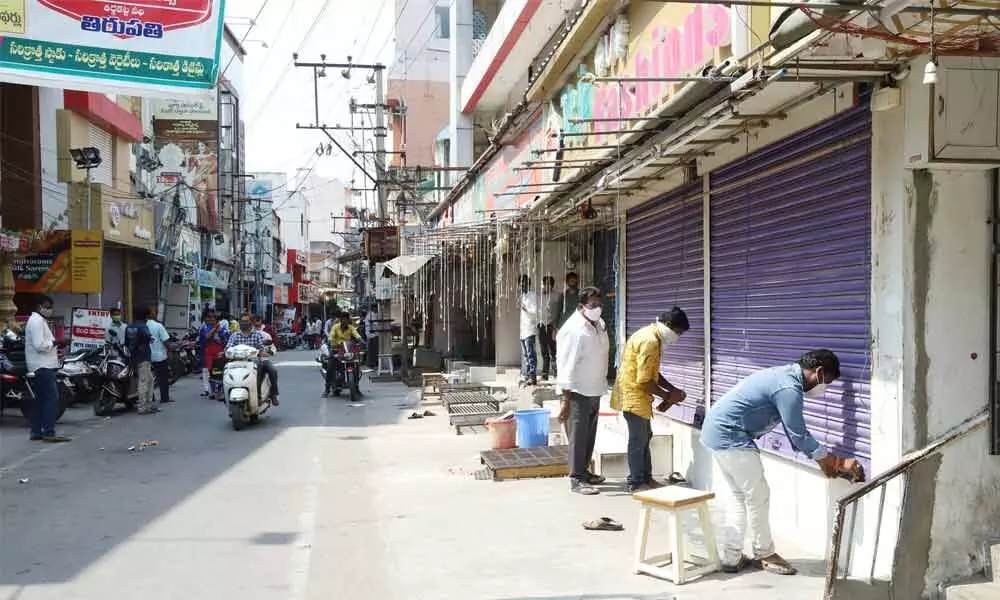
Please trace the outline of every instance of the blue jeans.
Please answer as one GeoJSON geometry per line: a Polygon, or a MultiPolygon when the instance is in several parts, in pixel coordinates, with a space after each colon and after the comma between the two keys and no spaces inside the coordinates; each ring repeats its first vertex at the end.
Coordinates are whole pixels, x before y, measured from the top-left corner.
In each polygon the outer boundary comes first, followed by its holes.
{"type": "Polygon", "coordinates": [[[58,369],[40,368],[35,371],[32,386],[34,394],[33,404],[30,421],[32,437],[41,436],[55,436],[54,428],[59,395],[56,375],[58,369]]]}
{"type": "Polygon", "coordinates": [[[524,376],[529,379],[535,379],[537,375],[536,340],[536,336],[532,335],[520,340],[524,367],[524,376]]]}
{"type": "Polygon", "coordinates": [[[627,458],[629,472],[627,483],[630,488],[639,486],[652,481],[652,465],[650,447],[652,436],[651,420],[642,417],[627,411],[623,412],[626,422],[628,431],[627,458]]]}

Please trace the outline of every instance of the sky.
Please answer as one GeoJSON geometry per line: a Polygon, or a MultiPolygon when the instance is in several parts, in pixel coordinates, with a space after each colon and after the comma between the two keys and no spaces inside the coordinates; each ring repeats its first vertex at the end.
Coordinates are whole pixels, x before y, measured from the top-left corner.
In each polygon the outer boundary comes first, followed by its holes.
{"type": "MultiPolygon", "coordinates": [[[[300,61],[320,62],[320,54],[326,54],[326,62],[345,62],[349,54],[355,63],[390,62],[393,53],[392,26],[394,18],[394,0],[226,0],[226,21],[238,38],[245,39],[244,86],[241,109],[246,128],[246,171],[285,171],[294,180],[297,168],[314,169],[317,174],[347,182],[353,179],[358,187],[368,187],[362,174],[335,148],[330,156],[316,157],[317,145],[328,142],[322,131],[296,130],[296,123],[310,124],[314,121],[312,69],[292,67],[292,54],[298,52],[300,61]],[[251,27],[250,20],[263,8],[251,27]]],[[[351,120],[348,104],[352,95],[362,102],[374,102],[374,88],[366,82],[368,72],[355,69],[350,80],[346,80],[336,71],[329,71],[329,76],[319,81],[320,123],[349,125],[351,120]]],[[[349,152],[355,146],[347,132],[333,134],[349,152]]]]}

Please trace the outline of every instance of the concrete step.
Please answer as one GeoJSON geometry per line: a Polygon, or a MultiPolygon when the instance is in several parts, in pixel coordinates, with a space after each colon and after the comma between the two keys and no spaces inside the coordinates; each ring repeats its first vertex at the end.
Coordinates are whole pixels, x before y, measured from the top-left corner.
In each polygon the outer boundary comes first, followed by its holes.
{"type": "Polygon", "coordinates": [[[1000,583],[990,582],[984,577],[981,582],[949,586],[945,591],[945,596],[946,600],[1000,600],[1000,583]]]}
{"type": "Polygon", "coordinates": [[[993,544],[990,549],[990,569],[992,577],[992,581],[996,584],[1000,584],[1000,544],[993,544]]]}

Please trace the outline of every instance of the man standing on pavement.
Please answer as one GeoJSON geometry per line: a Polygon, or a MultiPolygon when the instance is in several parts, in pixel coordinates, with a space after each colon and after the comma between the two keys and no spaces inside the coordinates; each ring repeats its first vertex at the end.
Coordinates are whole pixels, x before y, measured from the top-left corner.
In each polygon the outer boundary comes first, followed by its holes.
{"type": "Polygon", "coordinates": [[[686,398],[686,393],[667,381],[660,373],[661,357],[669,346],[691,327],[685,312],[676,306],[658,316],[653,323],[636,331],[626,342],[612,395],[612,408],[623,411],[628,430],[627,460],[629,469],[627,484],[629,492],[646,491],[660,486],[652,477],[652,459],[649,446],[652,436],[652,405],[654,395],[663,399],[656,409],[662,412],[686,398]]]}
{"type": "Polygon", "coordinates": [[[523,381],[529,385],[537,385],[537,369],[536,340],[538,323],[539,305],[538,295],[531,291],[530,280],[527,275],[522,275],[519,281],[521,293],[519,300],[519,323],[523,370],[523,381]]]}
{"type": "Polygon", "coordinates": [[[562,397],[559,419],[562,424],[568,422],[571,491],[584,495],[594,495],[600,492],[593,486],[603,484],[606,478],[591,473],[589,469],[597,435],[600,398],[607,390],[607,375],[609,351],[609,339],[602,316],[602,293],[597,287],[587,287],[582,290],[579,297],[579,306],[559,330],[556,347],[557,353],[558,384],[562,397]]]}
{"type": "Polygon", "coordinates": [[[543,278],[543,286],[538,303],[538,319],[539,323],[537,329],[538,341],[542,357],[542,379],[547,381],[551,372],[554,376],[556,366],[551,364],[556,358],[556,333],[554,323],[559,314],[554,314],[554,307],[561,299],[561,295],[554,292],[554,278],[548,275],[543,278]]]}
{"type": "Polygon", "coordinates": [[[41,296],[36,309],[30,316],[24,328],[26,364],[28,373],[34,373],[34,382],[33,386],[35,394],[30,421],[31,429],[30,440],[52,443],[69,442],[69,438],[56,435],[54,430],[59,396],[56,375],[59,368],[58,347],[66,342],[56,342],[47,320],[53,315],[53,301],[48,296],[41,296]]]}
{"type": "Polygon", "coordinates": [[[146,311],[146,323],[150,336],[150,350],[152,370],[158,387],[160,391],[160,404],[172,403],[169,392],[170,388],[170,379],[168,355],[165,342],[169,340],[169,335],[164,326],[157,321],[157,306],[149,306],[146,311]]]}
{"type": "Polygon", "coordinates": [[[743,552],[748,517],[755,558],[763,569],[782,575],[795,575],[796,569],[775,552],[769,521],[769,490],[756,440],[780,424],[794,447],[817,462],[826,476],[830,478],[845,474],[855,481],[864,480],[864,470],[855,459],[834,456],[819,444],[806,428],[803,412],[804,398],[822,398],[828,385],[840,376],[839,359],[831,350],[820,349],[805,353],[796,363],[762,370],[750,375],[724,394],[709,410],[704,421],[701,437],[702,444],[710,450],[731,492],[730,521],[724,546],[723,572],[736,573],[750,562],[743,552]]]}
{"type": "Polygon", "coordinates": [[[154,381],[152,367],[152,337],[145,318],[131,323],[126,330],[125,339],[131,365],[137,374],[138,414],[147,415],[159,412],[159,408],[154,405],[154,381]]]}
{"type": "Polygon", "coordinates": [[[565,289],[560,298],[559,308],[558,306],[559,315],[554,323],[557,330],[574,312],[579,304],[579,277],[575,272],[569,272],[565,278],[565,289]]]}
{"type": "Polygon", "coordinates": [[[111,323],[106,330],[106,342],[115,342],[123,346],[124,344],[126,325],[122,320],[121,310],[115,306],[110,309],[111,323]]]}

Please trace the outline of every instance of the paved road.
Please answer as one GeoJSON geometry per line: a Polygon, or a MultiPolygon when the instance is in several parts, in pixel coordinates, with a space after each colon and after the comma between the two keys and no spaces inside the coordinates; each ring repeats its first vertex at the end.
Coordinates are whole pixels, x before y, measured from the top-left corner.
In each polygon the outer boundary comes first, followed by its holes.
{"type": "Polygon", "coordinates": [[[407,421],[413,399],[400,384],[379,384],[361,407],[319,398],[320,380],[310,352],[286,352],[278,356],[283,404],[259,424],[239,433],[232,430],[222,405],[199,398],[197,379],[186,379],[174,386],[178,401],[156,416],[119,415],[112,419],[94,418],[88,407],[70,411],[63,429],[75,438],[71,444],[51,446],[28,443],[23,421],[15,415],[0,425],[0,600],[142,600],[246,598],[256,600],[570,600],[677,600],[724,598],[791,600],[816,599],[822,563],[798,561],[810,575],[784,579],[759,573],[733,578],[714,578],[675,590],[667,583],[629,573],[635,504],[621,492],[586,498],[568,493],[565,479],[495,483],[477,479],[478,453],[488,442],[482,435],[454,436],[442,416],[407,421]],[[606,514],[626,522],[626,533],[585,532],[579,522],[606,514]],[[158,442],[140,452],[128,450],[144,441],[158,442]]]}

